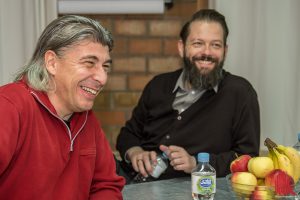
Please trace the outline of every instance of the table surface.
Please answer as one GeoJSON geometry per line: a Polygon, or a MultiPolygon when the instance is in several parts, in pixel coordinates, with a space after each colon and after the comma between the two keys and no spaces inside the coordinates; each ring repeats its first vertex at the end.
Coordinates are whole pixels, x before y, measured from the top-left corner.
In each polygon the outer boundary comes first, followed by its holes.
{"type": "MultiPolygon", "coordinates": [[[[123,190],[123,196],[124,200],[192,200],[191,191],[191,177],[186,177],[184,178],[178,178],[166,180],[156,181],[143,183],[126,185],[123,190]]],[[[216,185],[217,183],[217,188],[214,200],[232,200],[233,198],[230,193],[225,178],[217,178],[216,185]]]]}

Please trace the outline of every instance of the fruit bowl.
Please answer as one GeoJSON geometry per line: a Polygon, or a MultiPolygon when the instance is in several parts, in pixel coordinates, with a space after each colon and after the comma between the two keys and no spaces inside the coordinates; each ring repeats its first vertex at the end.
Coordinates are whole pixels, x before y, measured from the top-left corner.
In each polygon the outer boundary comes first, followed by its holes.
{"type": "Polygon", "coordinates": [[[280,196],[276,195],[273,187],[260,185],[256,186],[243,184],[233,183],[231,180],[232,173],[226,176],[226,178],[227,184],[232,197],[234,199],[242,200],[247,199],[271,200],[271,199],[280,200],[300,200],[300,195],[299,197],[300,191],[300,185],[299,183],[295,186],[294,191],[299,195],[297,196],[280,196]]]}

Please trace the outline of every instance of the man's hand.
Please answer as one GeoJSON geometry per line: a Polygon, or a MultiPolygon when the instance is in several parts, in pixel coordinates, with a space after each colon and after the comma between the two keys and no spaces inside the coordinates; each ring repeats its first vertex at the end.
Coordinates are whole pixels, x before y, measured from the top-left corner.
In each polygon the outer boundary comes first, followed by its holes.
{"type": "Polygon", "coordinates": [[[152,163],[155,164],[156,164],[156,152],[154,151],[145,151],[140,147],[136,146],[129,149],[128,150],[126,153],[128,157],[127,157],[131,162],[133,167],[136,172],[140,172],[144,177],[148,177],[148,174],[152,173],[153,168],[152,167],[152,163]]]}
{"type": "Polygon", "coordinates": [[[181,147],[173,145],[169,146],[168,147],[164,145],[160,145],[160,150],[164,152],[168,155],[170,161],[170,165],[173,166],[174,169],[179,171],[183,171],[186,173],[191,173],[191,172],[196,166],[197,165],[196,160],[193,156],[189,155],[185,149],[181,147]]]}

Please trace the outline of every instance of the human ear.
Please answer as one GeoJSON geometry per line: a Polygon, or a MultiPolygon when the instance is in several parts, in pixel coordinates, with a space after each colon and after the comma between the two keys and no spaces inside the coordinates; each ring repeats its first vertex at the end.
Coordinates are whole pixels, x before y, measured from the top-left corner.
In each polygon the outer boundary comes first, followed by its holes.
{"type": "Polygon", "coordinates": [[[184,57],[184,44],[182,40],[179,40],[177,44],[177,46],[180,57],[184,57]]]}
{"type": "Polygon", "coordinates": [[[226,57],[228,52],[228,45],[226,45],[224,51],[224,57],[226,57]]]}
{"type": "Polygon", "coordinates": [[[47,70],[51,75],[55,75],[57,70],[57,57],[55,52],[51,50],[47,50],[44,56],[44,58],[45,66],[47,70]]]}

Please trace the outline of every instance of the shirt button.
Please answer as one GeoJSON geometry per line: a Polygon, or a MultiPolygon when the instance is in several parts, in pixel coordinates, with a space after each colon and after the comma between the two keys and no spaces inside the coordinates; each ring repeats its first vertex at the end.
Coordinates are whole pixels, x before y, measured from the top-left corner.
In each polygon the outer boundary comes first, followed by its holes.
{"type": "Polygon", "coordinates": [[[176,118],[179,120],[183,119],[182,118],[180,115],[176,118]]]}
{"type": "Polygon", "coordinates": [[[170,135],[166,135],[166,139],[170,139],[170,135]]]}
{"type": "Polygon", "coordinates": [[[185,109],[181,109],[181,112],[185,111],[183,110],[185,109]]]}
{"type": "Polygon", "coordinates": [[[193,91],[190,92],[194,95],[195,93],[194,89],[193,91]]]}

